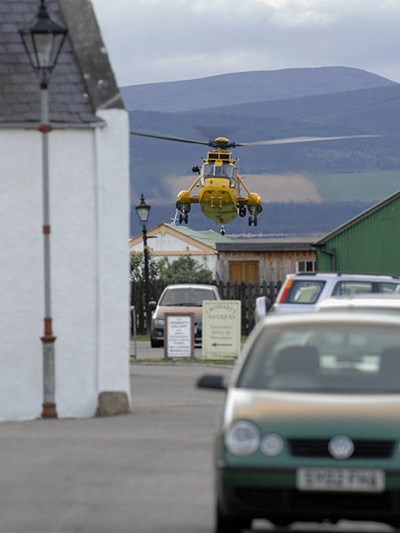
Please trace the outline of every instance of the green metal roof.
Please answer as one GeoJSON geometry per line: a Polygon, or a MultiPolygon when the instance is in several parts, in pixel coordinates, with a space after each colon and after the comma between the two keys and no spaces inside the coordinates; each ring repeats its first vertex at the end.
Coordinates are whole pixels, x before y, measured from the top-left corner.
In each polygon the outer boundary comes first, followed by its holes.
{"type": "Polygon", "coordinates": [[[231,238],[221,235],[213,230],[204,230],[200,231],[191,229],[187,227],[178,227],[171,224],[165,224],[168,226],[181,233],[186,236],[198,241],[205,245],[206,245],[215,249],[217,243],[221,243],[234,242],[231,238]]]}

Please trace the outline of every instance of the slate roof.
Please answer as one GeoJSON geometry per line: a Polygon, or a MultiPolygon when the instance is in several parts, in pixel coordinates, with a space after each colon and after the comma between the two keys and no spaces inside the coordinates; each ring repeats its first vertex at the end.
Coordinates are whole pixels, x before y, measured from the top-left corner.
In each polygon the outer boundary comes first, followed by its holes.
{"type": "Polygon", "coordinates": [[[232,242],[221,243],[217,243],[216,248],[218,252],[267,252],[280,251],[306,251],[315,250],[312,243],[309,239],[289,239],[285,240],[273,239],[261,239],[250,240],[252,239],[236,240],[232,242]]]}
{"type": "MultiPolygon", "coordinates": [[[[53,125],[83,126],[94,125],[100,122],[95,114],[96,110],[103,108],[124,108],[100,33],[90,0],[47,0],[46,5],[51,18],[67,27],[69,32],[51,77],[49,86],[50,104],[50,119],[53,125]]],[[[40,95],[39,80],[30,63],[20,37],[18,30],[31,22],[38,10],[39,0],[0,0],[0,128],[36,124],[40,121],[40,95]]]]}

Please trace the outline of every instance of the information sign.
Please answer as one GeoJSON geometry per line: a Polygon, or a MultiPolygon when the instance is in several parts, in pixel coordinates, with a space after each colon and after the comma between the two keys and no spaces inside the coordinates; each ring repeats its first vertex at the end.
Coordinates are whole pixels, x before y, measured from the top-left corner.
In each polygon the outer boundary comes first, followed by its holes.
{"type": "Polygon", "coordinates": [[[182,314],[178,313],[165,313],[165,331],[164,354],[165,358],[190,358],[194,357],[194,313],[188,313],[182,314]]]}
{"type": "Polygon", "coordinates": [[[202,354],[203,359],[227,359],[236,358],[240,355],[241,341],[241,302],[238,300],[220,300],[218,301],[203,301],[203,308],[202,354]]]}

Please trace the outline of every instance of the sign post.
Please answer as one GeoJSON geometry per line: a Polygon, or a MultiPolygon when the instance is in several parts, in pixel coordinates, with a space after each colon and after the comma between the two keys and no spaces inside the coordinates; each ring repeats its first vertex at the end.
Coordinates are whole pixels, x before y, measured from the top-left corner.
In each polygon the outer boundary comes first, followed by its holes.
{"type": "Polygon", "coordinates": [[[203,359],[229,359],[236,358],[240,355],[241,341],[241,302],[238,300],[220,300],[218,301],[203,301],[203,308],[202,354],[203,359]]]}
{"type": "Polygon", "coordinates": [[[184,314],[176,313],[165,313],[165,331],[164,354],[164,358],[194,358],[194,313],[188,313],[184,314]]]}

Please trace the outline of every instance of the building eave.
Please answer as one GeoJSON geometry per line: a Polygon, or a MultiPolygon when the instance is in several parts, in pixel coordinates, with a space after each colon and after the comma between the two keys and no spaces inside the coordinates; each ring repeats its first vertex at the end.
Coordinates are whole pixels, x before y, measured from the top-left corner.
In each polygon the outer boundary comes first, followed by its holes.
{"type": "MultiPolygon", "coordinates": [[[[77,129],[93,129],[105,127],[106,123],[101,120],[95,122],[79,123],[71,122],[73,123],[52,123],[52,130],[77,129]]],[[[6,123],[2,122],[0,125],[0,130],[8,130],[12,129],[25,130],[38,130],[38,122],[24,122],[6,123]]]]}
{"type": "Polygon", "coordinates": [[[314,251],[313,246],[311,242],[251,242],[221,243],[217,244],[217,252],[274,252],[297,251],[314,251]]]}

